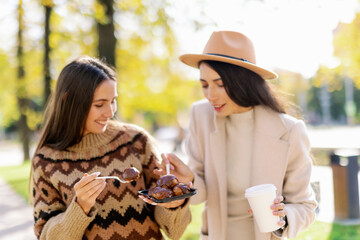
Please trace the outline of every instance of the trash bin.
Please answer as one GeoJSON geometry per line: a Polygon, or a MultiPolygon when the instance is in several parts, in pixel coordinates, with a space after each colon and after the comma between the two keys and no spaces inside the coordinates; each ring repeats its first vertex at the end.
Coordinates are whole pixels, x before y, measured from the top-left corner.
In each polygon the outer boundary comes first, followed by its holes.
{"type": "Polygon", "coordinates": [[[359,196],[358,177],[359,165],[358,163],[359,151],[355,150],[337,150],[330,155],[332,171],[333,171],[334,198],[335,212],[335,219],[352,219],[360,217],[359,202],[359,196]]]}

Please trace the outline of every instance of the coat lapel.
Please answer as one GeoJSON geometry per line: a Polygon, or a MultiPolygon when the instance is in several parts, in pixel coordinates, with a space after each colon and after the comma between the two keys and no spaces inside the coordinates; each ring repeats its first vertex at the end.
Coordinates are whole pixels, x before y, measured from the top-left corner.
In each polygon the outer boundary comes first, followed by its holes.
{"type": "MultiPolygon", "coordinates": [[[[287,155],[289,144],[280,138],[288,131],[286,127],[279,115],[262,106],[256,106],[254,110],[255,118],[252,162],[251,175],[251,184],[252,186],[260,184],[271,183],[275,185],[277,189],[277,195],[281,195],[284,176],[285,176],[287,155]]],[[[256,239],[271,239],[271,233],[261,233],[255,224],[255,233],[256,239]]]]}
{"type": "Polygon", "coordinates": [[[289,144],[280,138],[287,132],[287,128],[278,114],[262,106],[256,106],[254,110],[255,112],[254,141],[253,139],[253,156],[252,163],[251,184],[254,185],[268,183],[272,183],[278,188],[278,194],[280,194],[279,190],[281,190],[283,177],[285,173],[287,153],[289,144]]]}
{"type": "Polygon", "coordinates": [[[220,228],[221,230],[219,234],[222,234],[222,236],[217,236],[221,239],[225,239],[224,233],[226,232],[225,225],[226,227],[227,209],[227,180],[226,175],[227,177],[226,170],[226,139],[225,118],[216,118],[216,116],[214,120],[215,124],[215,130],[211,133],[210,138],[210,142],[211,154],[210,158],[215,169],[218,186],[215,188],[211,187],[213,191],[217,190],[219,194],[219,199],[218,216],[220,216],[220,224],[221,224],[220,228]]]}

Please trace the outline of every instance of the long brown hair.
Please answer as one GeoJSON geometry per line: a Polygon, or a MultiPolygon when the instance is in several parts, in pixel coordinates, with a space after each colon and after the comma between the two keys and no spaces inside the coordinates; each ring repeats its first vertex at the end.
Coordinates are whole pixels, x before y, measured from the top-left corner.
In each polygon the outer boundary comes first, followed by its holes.
{"type": "MultiPolygon", "coordinates": [[[[105,80],[109,80],[117,81],[115,71],[109,66],[102,62],[98,59],[89,57],[84,57],[74,60],[63,68],[59,76],[56,84],[55,91],[51,96],[45,110],[41,136],[34,155],[35,157],[39,149],[45,146],[58,150],[63,150],[81,141],[84,132],[86,120],[91,107],[95,90],[105,80]]],[[[30,172],[28,190],[29,202],[31,203],[33,199],[32,190],[32,173],[33,169],[31,167],[30,172]]]]}
{"type": "Polygon", "coordinates": [[[110,79],[116,81],[116,75],[115,71],[104,63],[97,59],[89,57],[83,57],[73,61],[64,67],[59,76],[57,81],[55,90],[46,108],[44,116],[44,121],[42,134],[38,145],[37,150],[44,146],[59,150],[63,150],[70,146],[74,145],[80,141],[84,133],[86,120],[91,107],[95,90],[104,81],[110,79]]]}
{"type": "Polygon", "coordinates": [[[226,92],[231,99],[238,105],[243,107],[247,107],[259,105],[264,105],[279,113],[285,113],[286,111],[284,107],[285,104],[276,93],[270,84],[266,82],[263,78],[254,72],[240,66],[235,65],[222,62],[216,61],[205,60],[200,62],[199,65],[202,63],[206,63],[219,74],[222,80],[226,92]]]}

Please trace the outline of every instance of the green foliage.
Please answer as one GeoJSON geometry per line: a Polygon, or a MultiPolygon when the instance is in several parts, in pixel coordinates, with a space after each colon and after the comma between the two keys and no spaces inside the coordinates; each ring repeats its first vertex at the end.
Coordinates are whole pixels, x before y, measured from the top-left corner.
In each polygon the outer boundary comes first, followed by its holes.
{"type": "Polygon", "coordinates": [[[0,52],[0,69],[1,73],[0,82],[1,87],[0,88],[0,102],[3,104],[0,104],[0,126],[9,126],[13,122],[18,119],[19,113],[17,110],[17,101],[15,93],[15,87],[16,75],[14,63],[12,62],[12,58],[3,52],[0,52]]]}
{"type": "Polygon", "coordinates": [[[347,24],[345,23],[340,23],[335,31],[333,43],[334,45],[334,54],[341,60],[342,72],[346,75],[350,77],[355,81],[357,88],[360,88],[360,33],[359,29],[360,25],[360,13],[358,13],[352,23],[347,24]]]}
{"type": "Polygon", "coordinates": [[[118,6],[121,10],[125,22],[131,20],[131,25],[122,24],[121,20],[117,23],[120,30],[120,34],[118,40],[120,46],[117,52],[117,59],[119,74],[119,112],[121,117],[129,121],[135,121],[140,118],[147,118],[141,121],[144,125],[150,122],[157,124],[175,124],[177,113],[189,107],[194,100],[199,99],[201,91],[198,87],[198,83],[184,79],[176,70],[176,68],[171,69],[172,63],[179,61],[175,50],[177,45],[175,37],[170,25],[172,20],[166,13],[165,9],[168,3],[162,0],[156,1],[141,1],[129,0],[118,2],[118,6]],[[200,94],[194,94],[195,90],[200,94]]]}
{"type": "Polygon", "coordinates": [[[0,176],[19,194],[27,201],[28,201],[28,188],[31,164],[31,161],[25,161],[22,165],[18,166],[8,166],[0,167],[0,176]]]}
{"type": "MultiPolygon", "coordinates": [[[[179,63],[177,51],[177,43],[171,24],[173,20],[167,13],[166,9],[172,2],[165,0],[125,0],[121,1],[114,1],[115,15],[115,34],[118,42],[116,51],[118,76],[119,82],[118,86],[119,90],[118,112],[122,119],[140,124],[145,124],[147,128],[152,125],[175,124],[178,112],[187,109],[191,103],[201,97],[201,91],[196,81],[187,80],[174,66],[179,63]]],[[[72,60],[83,55],[97,56],[97,49],[98,39],[95,19],[106,22],[110,20],[104,18],[105,9],[95,1],[79,1],[69,0],[60,5],[51,0],[43,0],[39,2],[32,0],[36,7],[30,9],[24,8],[25,16],[33,14],[43,14],[43,5],[52,6],[53,10],[50,21],[51,29],[50,39],[51,55],[50,74],[52,78],[51,85],[53,90],[61,69],[72,60]]],[[[4,53],[0,52],[1,85],[0,94],[0,99],[3,104],[0,107],[0,127],[6,127],[12,125],[18,120],[19,116],[16,93],[30,98],[30,108],[21,110],[28,116],[28,124],[32,130],[37,129],[42,120],[42,113],[39,108],[43,103],[43,40],[39,38],[34,39],[29,35],[24,35],[24,57],[26,77],[22,86],[18,85],[16,75],[16,60],[10,52],[4,53]]],[[[43,22],[34,22],[24,25],[25,31],[38,30],[43,28],[43,22]]]]}

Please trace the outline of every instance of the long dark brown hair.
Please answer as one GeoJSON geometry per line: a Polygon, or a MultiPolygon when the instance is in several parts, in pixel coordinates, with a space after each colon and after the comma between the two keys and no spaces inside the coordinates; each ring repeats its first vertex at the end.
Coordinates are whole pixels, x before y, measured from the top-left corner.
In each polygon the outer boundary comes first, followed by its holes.
{"type": "Polygon", "coordinates": [[[233,102],[234,101],[238,106],[247,107],[259,105],[264,105],[279,113],[285,113],[286,111],[284,106],[285,104],[280,98],[276,92],[268,82],[267,82],[260,76],[254,72],[240,66],[235,65],[217,61],[204,60],[199,63],[199,66],[202,62],[207,64],[218,73],[222,80],[225,89],[227,94],[233,102]]]}
{"type": "Polygon", "coordinates": [[[82,57],[71,62],[62,69],[57,81],[55,90],[50,99],[45,110],[42,134],[38,145],[37,150],[44,146],[59,150],[63,150],[79,142],[84,134],[86,120],[91,107],[95,90],[102,82],[109,79],[116,81],[116,74],[114,70],[98,59],[89,57],[82,57]]]}

